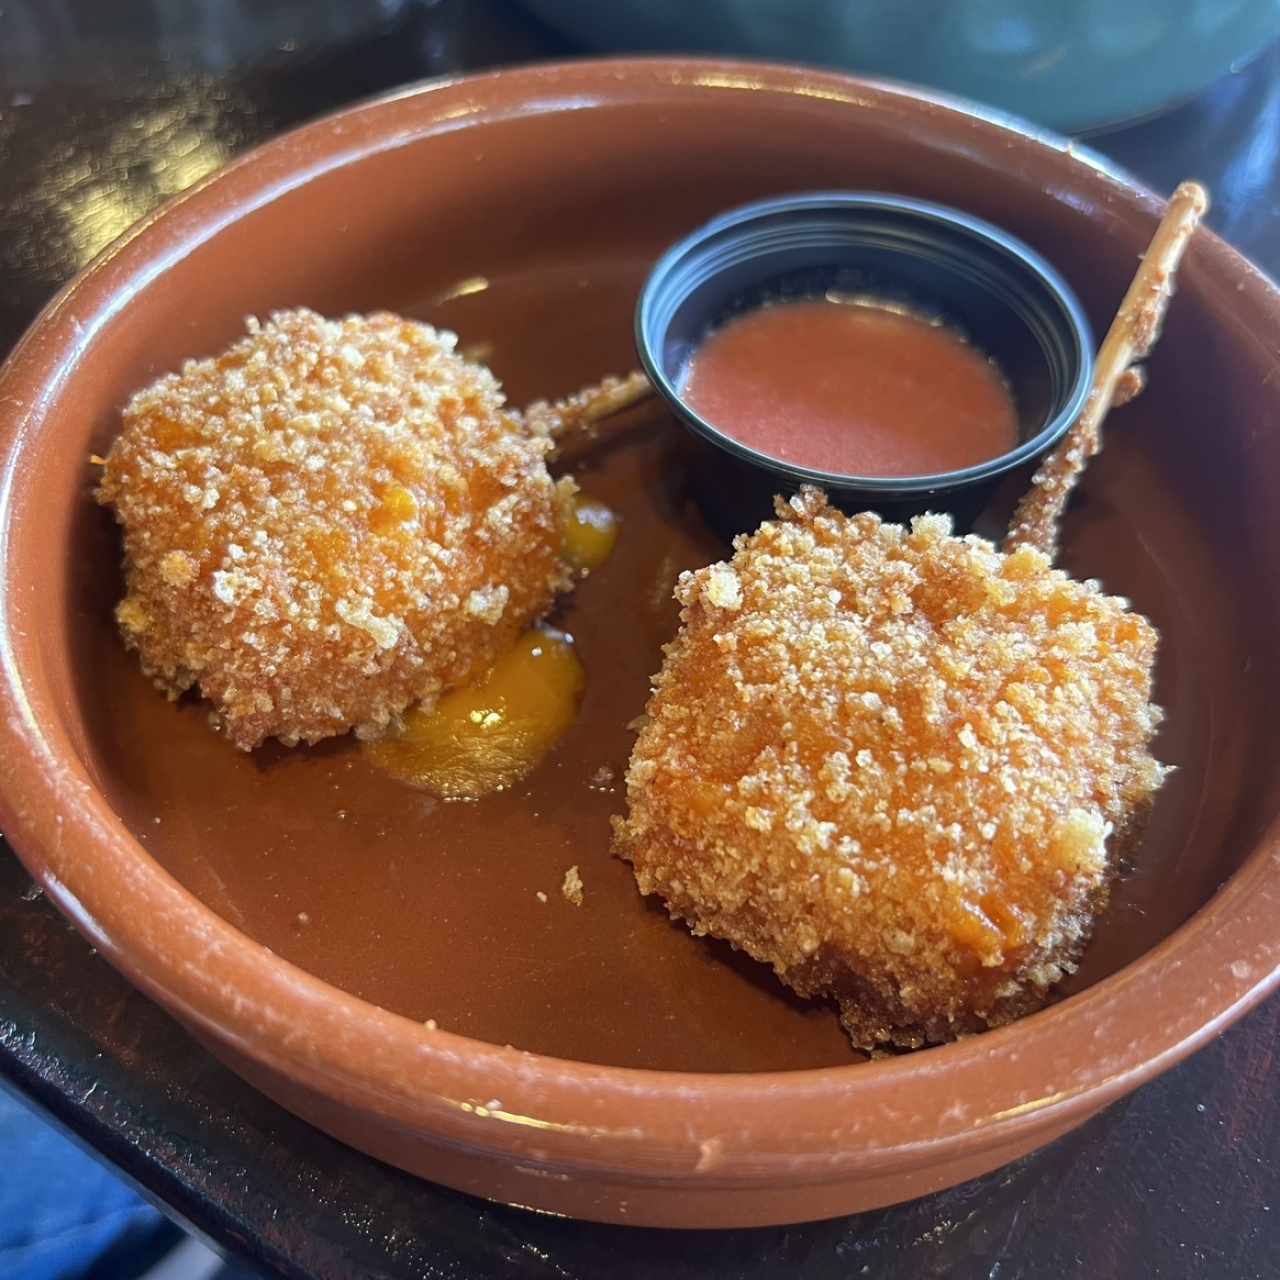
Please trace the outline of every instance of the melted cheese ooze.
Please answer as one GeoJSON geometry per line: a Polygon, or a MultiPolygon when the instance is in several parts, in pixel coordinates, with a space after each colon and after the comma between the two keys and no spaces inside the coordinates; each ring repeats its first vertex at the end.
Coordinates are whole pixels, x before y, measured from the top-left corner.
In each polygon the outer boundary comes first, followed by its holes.
{"type": "Polygon", "coordinates": [[[475,799],[510,786],[529,774],[574,723],[586,676],[569,635],[547,628],[528,630],[474,683],[446,694],[430,710],[416,709],[405,716],[401,732],[363,745],[369,758],[378,767],[399,780],[429,790],[447,799],[475,799]]]}
{"type": "Polygon", "coordinates": [[[578,494],[574,499],[564,529],[561,554],[571,567],[585,573],[600,568],[612,553],[618,535],[618,517],[612,510],[597,500],[578,494]]]}

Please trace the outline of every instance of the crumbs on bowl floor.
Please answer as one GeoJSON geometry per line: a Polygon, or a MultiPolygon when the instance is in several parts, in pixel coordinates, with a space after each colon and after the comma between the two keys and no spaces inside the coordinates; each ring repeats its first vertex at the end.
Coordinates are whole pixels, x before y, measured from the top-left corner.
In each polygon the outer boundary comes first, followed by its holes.
{"type": "Polygon", "coordinates": [[[563,896],[575,906],[581,906],[584,900],[583,885],[576,863],[566,871],[561,889],[563,896]]]}

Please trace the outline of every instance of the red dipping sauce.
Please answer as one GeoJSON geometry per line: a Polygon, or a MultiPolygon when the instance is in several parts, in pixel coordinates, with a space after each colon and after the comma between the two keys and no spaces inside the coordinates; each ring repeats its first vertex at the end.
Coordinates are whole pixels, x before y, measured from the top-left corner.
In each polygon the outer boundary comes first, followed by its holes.
{"type": "Polygon", "coordinates": [[[769,304],[733,320],[707,338],[691,360],[682,392],[684,400],[719,431],[773,458],[813,469],[856,476],[903,477],[952,471],[990,460],[1016,447],[1018,422],[1010,392],[996,366],[951,329],[884,305],[817,300],[769,304]]]}

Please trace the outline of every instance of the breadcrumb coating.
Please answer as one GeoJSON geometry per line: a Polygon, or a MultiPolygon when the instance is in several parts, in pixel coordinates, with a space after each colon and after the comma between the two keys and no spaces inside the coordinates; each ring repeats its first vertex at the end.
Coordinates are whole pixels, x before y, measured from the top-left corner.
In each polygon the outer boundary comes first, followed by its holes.
{"type": "Polygon", "coordinates": [[[377,734],[411,703],[433,698],[489,664],[504,644],[545,611],[572,579],[559,551],[574,483],[552,481],[545,464],[551,441],[508,408],[490,371],[455,354],[455,335],[385,313],[331,320],[301,308],[247,321],[248,334],[218,357],[192,361],[133,396],[124,410],[124,427],[108,454],[97,496],[123,527],[126,593],[115,612],[126,644],[138,652],[144,671],[172,698],[196,684],[213,706],[213,724],[244,750],[275,736],[288,745],[348,732],[377,734]]]}
{"type": "Polygon", "coordinates": [[[1123,601],[1051,568],[1046,555],[1026,546],[1007,556],[977,536],[953,537],[949,516],[919,516],[908,530],[868,514],[846,517],[811,488],[777,507],[781,518],[736,541],[732,560],[681,576],[682,628],[667,650],[627,773],[629,815],[615,821],[616,849],[632,863],[642,892],[659,895],[697,933],[722,937],[765,963],[802,996],[834,996],[854,1043],[863,1048],[939,1040],[1006,1021],[1042,1003],[1052,985],[1071,969],[1108,888],[1108,838],[1134,821],[1161,782],[1163,770],[1147,749],[1162,714],[1150,701],[1156,630],[1123,601]]]}

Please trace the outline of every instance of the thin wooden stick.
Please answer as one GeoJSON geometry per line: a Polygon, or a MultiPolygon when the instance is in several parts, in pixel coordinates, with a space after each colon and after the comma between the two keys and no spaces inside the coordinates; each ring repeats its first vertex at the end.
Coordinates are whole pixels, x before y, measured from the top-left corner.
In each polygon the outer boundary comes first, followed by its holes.
{"type": "Polygon", "coordinates": [[[1133,398],[1143,387],[1142,373],[1130,366],[1147,355],[1155,344],[1173,288],[1176,271],[1187,243],[1208,206],[1207,192],[1196,182],[1184,182],[1176,189],[1099,351],[1091,391],[1083,411],[1057,448],[1043,461],[1015,512],[1003,545],[1007,552],[1028,544],[1055,558],[1061,514],[1089,459],[1098,453],[1102,445],[1101,426],[1110,408],[1133,398]]]}
{"type": "Polygon", "coordinates": [[[554,440],[584,431],[605,419],[632,407],[653,394],[653,387],[643,372],[636,370],[621,378],[611,377],[555,402],[537,401],[524,410],[524,421],[531,433],[550,437],[554,440]]]}

